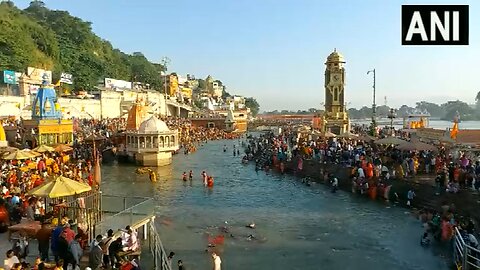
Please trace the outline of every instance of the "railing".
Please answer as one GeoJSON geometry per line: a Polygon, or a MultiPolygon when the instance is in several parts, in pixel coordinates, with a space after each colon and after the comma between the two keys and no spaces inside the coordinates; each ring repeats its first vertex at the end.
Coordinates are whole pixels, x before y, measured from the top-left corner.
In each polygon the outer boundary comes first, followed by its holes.
{"type": "Polygon", "coordinates": [[[103,205],[105,208],[106,212],[114,213],[116,214],[110,215],[104,214],[102,221],[96,224],[95,229],[94,228],[96,234],[101,233],[99,234],[105,233],[109,228],[114,230],[123,228],[128,225],[133,225],[141,221],[154,215],[154,202],[153,198],[145,198],[137,197],[127,198],[111,196],[112,197],[105,196],[103,199],[103,205]],[[119,201],[121,203],[113,204],[113,202],[119,201]],[[137,204],[132,202],[137,201],[137,204]],[[112,202],[108,203],[110,199],[112,202]]]}
{"type": "Polygon", "coordinates": [[[149,227],[149,244],[150,250],[153,256],[153,260],[154,268],[152,269],[159,270],[172,270],[172,268],[170,262],[169,262],[167,253],[165,251],[159,235],[156,230],[154,222],[150,222],[149,227]]]}
{"type": "Polygon", "coordinates": [[[454,247],[453,255],[454,263],[458,269],[465,270],[480,270],[480,250],[476,248],[469,246],[471,245],[466,244],[458,228],[455,228],[453,241],[454,247]]]}

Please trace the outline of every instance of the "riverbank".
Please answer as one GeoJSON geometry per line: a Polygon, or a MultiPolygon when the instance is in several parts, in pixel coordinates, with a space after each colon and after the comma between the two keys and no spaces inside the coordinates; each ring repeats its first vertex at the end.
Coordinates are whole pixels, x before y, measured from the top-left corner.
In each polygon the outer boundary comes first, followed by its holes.
{"type": "MultiPolygon", "coordinates": [[[[406,207],[407,195],[408,190],[413,189],[417,195],[413,202],[412,206],[417,209],[421,209],[441,211],[443,205],[447,204],[450,205],[454,203],[457,215],[472,218],[476,221],[476,224],[480,224],[480,211],[477,210],[480,205],[480,199],[478,191],[462,190],[455,194],[445,192],[436,196],[436,189],[433,175],[421,175],[413,178],[403,179],[396,179],[390,180],[391,187],[390,194],[398,194],[398,203],[402,206],[406,207]]],[[[322,171],[326,171],[331,174],[339,180],[339,189],[348,192],[352,192],[352,181],[349,174],[351,169],[338,164],[322,164],[314,160],[305,160],[303,163],[303,171],[296,171],[297,164],[293,160],[286,163],[285,172],[303,178],[309,178],[313,181],[324,184],[322,171]]],[[[376,200],[385,201],[380,195],[376,200]]]]}

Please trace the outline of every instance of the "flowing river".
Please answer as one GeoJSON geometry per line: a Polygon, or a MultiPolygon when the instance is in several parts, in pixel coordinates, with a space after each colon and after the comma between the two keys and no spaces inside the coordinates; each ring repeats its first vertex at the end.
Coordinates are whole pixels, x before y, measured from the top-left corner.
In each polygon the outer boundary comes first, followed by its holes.
{"type": "Polygon", "coordinates": [[[158,169],[158,183],[150,183],[147,175],[135,175],[135,166],[103,166],[103,189],[106,194],[137,196],[153,196],[158,200],[157,216],[161,237],[166,250],[176,252],[172,269],[177,269],[176,262],[180,258],[189,269],[212,269],[211,257],[206,251],[208,244],[206,233],[220,234],[218,227],[228,226],[233,237],[226,237],[223,245],[215,247],[221,252],[222,269],[231,270],[260,269],[391,269],[438,269],[448,269],[446,260],[431,248],[422,248],[419,243],[423,229],[419,221],[411,217],[404,208],[392,207],[344,192],[331,193],[324,185],[306,186],[292,176],[254,171],[254,166],[241,164],[241,157],[232,157],[233,144],[239,145],[239,141],[217,141],[206,144],[192,155],[175,155],[172,166],[158,169]],[[215,184],[214,189],[204,189],[200,175],[202,170],[214,176],[215,184]],[[181,173],[193,170],[194,178],[191,183],[182,181],[181,173]],[[256,223],[256,229],[245,228],[245,224],[256,223]],[[229,148],[225,154],[222,149],[225,143],[229,148]],[[251,233],[256,239],[247,240],[251,233]]]}

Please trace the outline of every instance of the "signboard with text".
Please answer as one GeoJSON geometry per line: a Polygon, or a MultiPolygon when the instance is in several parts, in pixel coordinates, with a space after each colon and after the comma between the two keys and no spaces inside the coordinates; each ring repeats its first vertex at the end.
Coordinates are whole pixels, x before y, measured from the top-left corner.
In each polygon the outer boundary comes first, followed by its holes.
{"type": "Polygon", "coordinates": [[[73,84],[73,76],[71,74],[65,73],[61,73],[60,80],[61,83],[72,84],[73,84]]]}
{"type": "Polygon", "coordinates": [[[27,70],[27,74],[26,74],[30,79],[31,80],[35,81],[37,84],[41,84],[43,80],[44,75],[46,75],[47,79],[47,80],[50,84],[52,81],[52,71],[50,71],[38,68],[30,67],[28,67],[27,70]]]}
{"type": "Polygon", "coordinates": [[[105,78],[105,88],[112,89],[132,89],[132,83],[126,81],[113,79],[111,78],[105,78]]]}
{"type": "Polygon", "coordinates": [[[4,70],[3,73],[3,81],[5,84],[9,84],[11,85],[16,84],[16,79],[15,72],[10,70],[4,70]]]}

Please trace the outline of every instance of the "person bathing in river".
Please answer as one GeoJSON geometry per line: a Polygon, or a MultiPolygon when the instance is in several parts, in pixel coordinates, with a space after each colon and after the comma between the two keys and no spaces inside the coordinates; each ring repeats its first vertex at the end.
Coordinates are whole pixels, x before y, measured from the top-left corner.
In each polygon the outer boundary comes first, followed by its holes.
{"type": "Polygon", "coordinates": [[[227,147],[228,146],[224,145],[223,150],[223,152],[226,152],[227,151],[227,147]]]}
{"type": "Polygon", "coordinates": [[[335,176],[331,182],[332,188],[332,193],[335,193],[338,189],[338,180],[335,176]]]}
{"type": "Polygon", "coordinates": [[[187,176],[186,172],[183,172],[182,176],[182,180],[185,181],[187,181],[187,176]]]}
{"type": "Polygon", "coordinates": [[[192,181],[193,179],[193,172],[191,169],[189,172],[189,180],[192,181]]]}
{"type": "Polygon", "coordinates": [[[202,178],[204,186],[207,187],[207,182],[208,176],[206,172],[204,170],[201,175],[202,175],[202,178]]]}

